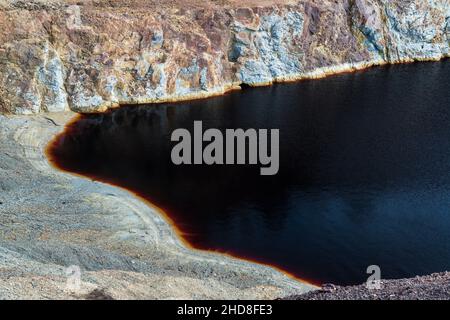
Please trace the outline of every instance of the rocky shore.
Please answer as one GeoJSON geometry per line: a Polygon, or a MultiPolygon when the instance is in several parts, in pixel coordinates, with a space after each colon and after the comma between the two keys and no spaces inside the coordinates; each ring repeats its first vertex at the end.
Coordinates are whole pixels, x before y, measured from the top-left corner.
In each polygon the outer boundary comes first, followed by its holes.
{"type": "Polygon", "coordinates": [[[444,273],[438,273],[430,275],[408,279],[390,280],[381,280],[380,290],[368,289],[366,285],[350,286],[344,287],[332,285],[324,285],[321,289],[309,292],[305,294],[287,297],[283,300],[450,300],[450,272],[444,273]]]}
{"type": "Polygon", "coordinates": [[[183,244],[160,212],[126,191],[108,185],[63,173],[52,168],[45,156],[45,147],[52,137],[64,128],[65,123],[74,117],[74,112],[32,116],[0,116],[0,299],[81,299],[102,291],[106,296],[117,299],[270,299],[308,291],[316,287],[292,279],[271,268],[231,258],[225,255],[192,250],[183,244]],[[79,269],[79,287],[71,285],[74,275],[68,269],[71,265],[79,269]]]}

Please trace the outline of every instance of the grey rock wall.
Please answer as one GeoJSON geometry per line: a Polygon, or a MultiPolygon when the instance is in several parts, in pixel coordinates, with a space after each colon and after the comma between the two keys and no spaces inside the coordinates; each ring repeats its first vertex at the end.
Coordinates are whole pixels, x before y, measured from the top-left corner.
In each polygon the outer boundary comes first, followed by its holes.
{"type": "Polygon", "coordinates": [[[33,0],[26,5],[11,1],[0,7],[0,112],[22,114],[71,110],[79,112],[101,112],[121,104],[148,103],[206,97],[223,93],[244,83],[254,86],[305,78],[317,78],[339,72],[360,69],[375,65],[423,60],[437,60],[450,55],[450,0],[333,0],[276,1],[272,4],[246,6],[230,5],[216,5],[211,1],[203,1],[197,5],[168,7],[153,6],[143,0],[136,4],[110,5],[66,5],[63,1],[41,2],[32,7],[33,0]]]}

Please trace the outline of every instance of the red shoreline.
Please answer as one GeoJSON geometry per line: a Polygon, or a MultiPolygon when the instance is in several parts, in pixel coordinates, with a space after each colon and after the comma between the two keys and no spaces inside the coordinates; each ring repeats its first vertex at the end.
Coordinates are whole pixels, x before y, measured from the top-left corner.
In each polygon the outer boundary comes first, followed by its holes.
{"type": "Polygon", "coordinates": [[[311,279],[301,278],[275,264],[261,261],[254,259],[223,251],[219,249],[207,249],[195,247],[187,238],[188,233],[181,230],[177,225],[168,212],[168,211],[156,205],[147,197],[140,193],[122,186],[117,183],[101,177],[93,175],[88,175],[67,170],[57,161],[52,151],[60,139],[64,137],[64,136],[73,124],[83,117],[83,115],[78,114],[68,122],[65,125],[64,130],[51,139],[45,148],[44,153],[50,164],[54,169],[82,178],[100,182],[117,187],[132,194],[152,209],[156,211],[170,226],[174,233],[180,241],[183,246],[191,250],[217,254],[242,261],[253,263],[269,267],[285,275],[294,280],[314,286],[320,287],[321,284],[311,279]]]}

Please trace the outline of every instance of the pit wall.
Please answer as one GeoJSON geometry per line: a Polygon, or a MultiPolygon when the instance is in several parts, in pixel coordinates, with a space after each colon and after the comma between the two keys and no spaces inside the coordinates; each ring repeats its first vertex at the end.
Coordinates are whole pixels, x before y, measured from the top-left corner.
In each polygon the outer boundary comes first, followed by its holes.
{"type": "Polygon", "coordinates": [[[307,78],[318,78],[335,73],[360,69],[375,65],[423,60],[437,60],[450,55],[450,0],[309,0],[291,4],[278,4],[253,7],[214,6],[194,8],[157,9],[146,7],[102,7],[78,5],[23,7],[0,7],[0,112],[18,114],[67,111],[84,112],[102,112],[119,105],[174,101],[218,95],[244,84],[255,86],[307,78]]]}

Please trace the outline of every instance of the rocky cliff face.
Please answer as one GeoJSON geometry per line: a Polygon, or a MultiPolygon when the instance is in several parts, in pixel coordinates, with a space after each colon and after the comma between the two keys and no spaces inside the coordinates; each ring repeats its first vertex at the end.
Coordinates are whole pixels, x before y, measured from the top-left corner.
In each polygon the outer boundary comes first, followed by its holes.
{"type": "Polygon", "coordinates": [[[173,0],[93,1],[50,0],[30,1],[0,0],[0,112],[24,114],[62,111],[70,109],[78,112],[99,112],[123,104],[159,102],[204,97],[223,93],[242,84],[263,85],[274,82],[321,76],[333,73],[381,64],[421,60],[437,60],[450,55],[450,0],[354,0],[252,1],[239,4],[235,0],[223,1],[204,0],[190,1],[173,0]]]}

